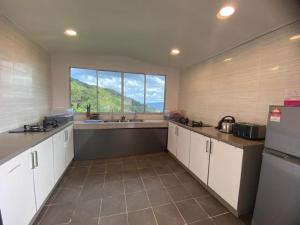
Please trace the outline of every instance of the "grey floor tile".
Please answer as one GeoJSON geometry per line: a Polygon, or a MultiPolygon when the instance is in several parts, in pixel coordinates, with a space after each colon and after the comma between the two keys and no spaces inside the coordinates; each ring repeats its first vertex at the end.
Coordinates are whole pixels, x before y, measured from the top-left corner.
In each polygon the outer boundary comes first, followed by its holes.
{"type": "Polygon", "coordinates": [[[171,163],[173,164],[168,164],[169,166],[172,170],[172,171],[176,173],[181,172],[186,172],[184,168],[178,164],[176,163],[171,163]]]}
{"type": "Polygon", "coordinates": [[[68,188],[61,188],[63,189],[58,189],[54,195],[52,200],[51,203],[52,204],[61,204],[73,202],[77,200],[81,192],[82,191],[78,189],[68,188]]]}
{"type": "Polygon", "coordinates": [[[105,174],[90,174],[86,177],[85,182],[84,184],[86,185],[97,184],[103,184],[103,182],[104,184],[105,174]]]}
{"type": "Polygon", "coordinates": [[[217,225],[245,225],[240,219],[236,218],[233,214],[229,213],[226,213],[228,214],[218,216],[213,218],[214,223],[217,225]]]}
{"type": "Polygon", "coordinates": [[[95,164],[97,165],[93,165],[91,166],[89,174],[101,174],[106,172],[106,165],[104,164],[95,164]]]}
{"type": "Polygon", "coordinates": [[[76,202],[76,205],[75,210],[73,215],[75,214],[78,216],[94,218],[98,218],[100,213],[100,209],[101,199],[93,199],[91,200],[80,200],[76,202]]]}
{"type": "Polygon", "coordinates": [[[101,217],[99,225],[127,225],[127,214],[118,214],[120,215],[115,215],[107,217],[101,217]]]}
{"type": "Polygon", "coordinates": [[[107,173],[116,173],[123,172],[124,169],[123,164],[124,163],[114,163],[112,164],[107,164],[107,169],[106,167],[107,173]]]}
{"type": "Polygon", "coordinates": [[[79,214],[74,214],[71,218],[71,222],[67,224],[70,225],[98,225],[98,218],[87,217],[86,215],[78,213],[79,214]]]}
{"type": "Polygon", "coordinates": [[[177,177],[173,174],[170,174],[166,175],[162,175],[160,176],[161,180],[165,187],[171,187],[180,185],[180,183],[177,177]]]}
{"type": "Polygon", "coordinates": [[[113,173],[109,172],[111,173],[106,173],[105,176],[105,182],[119,181],[123,180],[123,173],[121,172],[115,172],[113,173]]]}
{"type": "Polygon", "coordinates": [[[128,214],[128,221],[129,225],[157,225],[156,223],[152,209],[146,209],[144,210],[137,211],[129,213],[128,214]]]}
{"type": "Polygon", "coordinates": [[[171,200],[166,190],[164,189],[150,189],[152,190],[148,190],[147,192],[150,202],[152,206],[156,206],[169,203],[171,202],[171,200]]]}
{"type": "Polygon", "coordinates": [[[71,221],[71,217],[73,213],[75,206],[73,203],[69,203],[67,204],[55,205],[49,206],[47,211],[44,216],[41,220],[40,225],[54,225],[64,223],[68,223],[71,221]]]}
{"type": "Polygon", "coordinates": [[[99,183],[101,184],[90,184],[84,185],[84,186],[81,193],[79,198],[82,200],[99,199],[102,197],[102,192],[103,184],[99,183]]]}
{"type": "Polygon", "coordinates": [[[197,182],[193,182],[189,183],[183,184],[184,187],[187,191],[189,193],[194,197],[200,197],[204,196],[209,195],[207,191],[203,188],[201,184],[197,182]]]}
{"type": "Polygon", "coordinates": [[[48,206],[44,206],[39,213],[34,222],[33,225],[38,225],[39,224],[46,213],[48,209],[48,206]]]}
{"type": "Polygon", "coordinates": [[[91,160],[75,160],[74,162],[73,160],[72,166],[77,167],[82,167],[91,166],[93,161],[91,160]]]}
{"type": "Polygon", "coordinates": [[[214,224],[212,219],[203,219],[205,220],[196,221],[198,222],[189,223],[188,225],[215,225],[215,222],[214,224]]]}
{"type": "Polygon", "coordinates": [[[179,201],[188,199],[192,197],[192,195],[187,192],[185,188],[181,185],[177,186],[175,186],[173,187],[167,188],[167,190],[171,197],[173,201],[179,201]]]}
{"type": "Polygon", "coordinates": [[[102,159],[100,158],[101,159],[96,159],[92,160],[92,165],[106,165],[107,164],[107,160],[106,159],[102,159]]]}
{"type": "Polygon", "coordinates": [[[139,174],[138,170],[132,170],[128,171],[124,171],[123,175],[123,179],[125,180],[129,179],[140,178],[140,174],[139,174]]]}
{"type": "Polygon", "coordinates": [[[157,176],[157,175],[154,170],[153,168],[142,168],[144,169],[140,169],[139,172],[140,176],[143,178],[155,176],[157,176]]]}
{"type": "Polygon", "coordinates": [[[186,200],[179,202],[176,203],[177,207],[187,223],[191,223],[196,221],[208,218],[207,214],[203,211],[194,199],[188,199],[190,200],[186,200]]]}
{"type": "Polygon", "coordinates": [[[196,182],[196,180],[187,172],[178,172],[180,173],[176,173],[177,178],[179,179],[181,183],[187,183],[196,182]]]}
{"type": "Polygon", "coordinates": [[[148,190],[152,189],[163,188],[163,185],[159,177],[155,176],[157,177],[153,177],[143,178],[143,181],[146,189],[148,190]]]}
{"type": "Polygon", "coordinates": [[[215,216],[229,211],[218,201],[213,197],[209,195],[208,196],[197,198],[198,203],[199,203],[210,216],[215,216]]]}
{"type": "Polygon", "coordinates": [[[141,179],[142,178],[137,178],[135,179],[129,179],[124,181],[125,187],[125,192],[126,194],[129,193],[141,191],[145,190],[144,189],[143,183],[141,179]]]}
{"type": "Polygon", "coordinates": [[[69,176],[64,176],[58,186],[60,188],[76,188],[81,189],[83,187],[86,177],[86,175],[71,175],[69,176]]]}
{"type": "Polygon", "coordinates": [[[104,198],[102,200],[101,208],[100,217],[105,216],[109,216],[111,215],[125,213],[126,211],[125,200],[125,196],[123,195],[114,195],[116,196],[112,196],[104,198]]]}
{"type": "Polygon", "coordinates": [[[147,195],[145,191],[141,191],[143,192],[137,192],[129,194],[126,195],[127,210],[130,211],[142,209],[144,209],[150,206],[150,204],[147,195]]]}
{"type": "Polygon", "coordinates": [[[184,222],[176,207],[172,204],[156,207],[153,210],[158,223],[158,225],[183,225],[184,223],[184,222]]]}
{"type": "Polygon", "coordinates": [[[102,192],[102,196],[105,197],[117,195],[124,194],[124,186],[122,181],[116,181],[112,182],[108,182],[104,184],[102,192]]]}
{"type": "Polygon", "coordinates": [[[169,174],[174,172],[166,165],[163,166],[160,166],[154,167],[155,170],[158,175],[169,174]]]}

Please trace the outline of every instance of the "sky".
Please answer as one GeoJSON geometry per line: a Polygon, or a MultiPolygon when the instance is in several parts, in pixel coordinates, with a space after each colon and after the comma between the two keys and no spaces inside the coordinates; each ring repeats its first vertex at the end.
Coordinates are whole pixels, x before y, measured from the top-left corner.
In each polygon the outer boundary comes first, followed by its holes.
{"type": "MultiPolygon", "coordinates": [[[[99,86],[105,88],[109,88],[121,93],[121,72],[101,71],[85,69],[71,68],[71,74],[72,78],[73,78],[90,85],[97,85],[97,71],[99,78],[99,86]]],[[[143,74],[128,73],[124,73],[124,92],[125,96],[132,98],[142,103],[144,102],[144,78],[143,74]]],[[[153,75],[146,75],[146,103],[163,103],[164,99],[165,76],[153,75]]]]}

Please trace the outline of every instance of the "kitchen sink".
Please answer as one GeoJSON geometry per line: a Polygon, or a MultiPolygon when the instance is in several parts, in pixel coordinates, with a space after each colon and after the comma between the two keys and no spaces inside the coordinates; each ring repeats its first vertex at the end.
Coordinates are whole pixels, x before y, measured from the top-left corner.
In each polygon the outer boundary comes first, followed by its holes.
{"type": "Polygon", "coordinates": [[[117,123],[121,123],[136,122],[144,122],[144,120],[138,119],[127,119],[125,120],[104,120],[105,123],[109,123],[113,122],[117,123]]]}

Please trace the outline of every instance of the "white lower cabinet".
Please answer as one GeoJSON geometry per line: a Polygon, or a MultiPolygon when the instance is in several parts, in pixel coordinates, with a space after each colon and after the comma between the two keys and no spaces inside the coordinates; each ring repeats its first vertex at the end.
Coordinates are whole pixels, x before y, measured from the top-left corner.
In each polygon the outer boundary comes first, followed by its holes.
{"type": "Polygon", "coordinates": [[[73,159],[74,157],[74,152],[73,135],[73,125],[71,125],[64,131],[65,133],[65,154],[66,152],[65,158],[66,162],[66,166],[68,166],[73,159]]]}
{"type": "Polygon", "coordinates": [[[65,140],[65,130],[59,132],[53,136],[53,151],[54,169],[54,182],[56,183],[59,179],[63,173],[66,167],[66,159],[65,140]]]}
{"type": "Polygon", "coordinates": [[[40,208],[43,203],[46,199],[48,195],[51,191],[54,186],[54,179],[53,156],[53,148],[52,137],[33,147],[31,153],[33,158],[33,162],[34,168],[33,167],[34,180],[35,192],[37,208],[40,208]]]}
{"type": "Polygon", "coordinates": [[[177,155],[177,136],[178,126],[174,124],[169,122],[168,131],[168,142],[167,147],[170,152],[175,156],[177,155]]]}
{"type": "Polygon", "coordinates": [[[178,133],[177,140],[177,157],[179,161],[183,163],[186,167],[189,167],[190,155],[190,145],[191,131],[190,131],[187,129],[180,127],[178,127],[178,130],[177,135],[178,133]]]}
{"type": "Polygon", "coordinates": [[[243,150],[230,145],[223,142],[218,141],[214,139],[211,139],[211,151],[210,158],[209,171],[208,186],[212,189],[236,210],[238,206],[238,202],[240,186],[242,169],[243,154],[243,150]]]}
{"type": "Polygon", "coordinates": [[[34,188],[33,171],[32,173],[31,149],[24,152],[12,159],[7,162],[0,167],[0,205],[3,225],[28,225],[33,217],[37,210],[36,206],[34,188]]]}
{"type": "Polygon", "coordinates": [[[190,161],[189,168],[203,183],[207,184],[208,176],[208,172],[210,148],[210,138],[194,132],[191,132],[190,154],[190,161]]]}

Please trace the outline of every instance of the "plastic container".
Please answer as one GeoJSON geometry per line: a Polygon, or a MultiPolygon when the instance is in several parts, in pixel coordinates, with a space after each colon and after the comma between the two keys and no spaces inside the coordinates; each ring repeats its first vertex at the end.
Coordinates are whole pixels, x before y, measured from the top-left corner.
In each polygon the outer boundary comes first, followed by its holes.
{"type": "Polygon", "coordinates": [[[300,90],[286,90],[284,102],[284,106],[291,107],[300,107],[300,90]]]}

